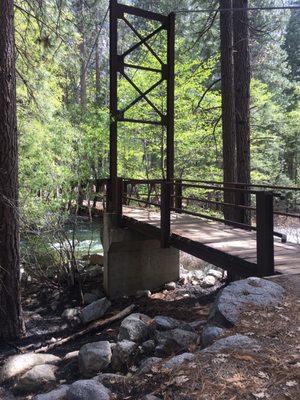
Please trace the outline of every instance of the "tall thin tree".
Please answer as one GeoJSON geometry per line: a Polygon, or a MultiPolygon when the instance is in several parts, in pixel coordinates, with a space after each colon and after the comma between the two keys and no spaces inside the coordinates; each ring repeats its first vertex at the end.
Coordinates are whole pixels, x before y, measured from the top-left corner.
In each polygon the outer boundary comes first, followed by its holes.
{"type": "MultiPolygon", "coordinates": [[[[234,71],[235,93],[235,108],[236,130],[236,145],[237,173],[236,177],[238,182],[250,184],[250,63],[249,40],[248,2],[248,0],[233,0],[233,7],[234,56],[234,71]]],[[[239,209],[238,218],[239,222],[246,223],[250,223],[250,214],[243,209],[239,209]]],[[[240,192],[238,201],[240,205],[250,205],[250,194],[240,192]]]]}
{"type": "Polygon", "coordinates": [[[19,229],[18,206],[18,141],[16,125],[16,88],[15,65],[14,34],[14,0],[1,0],[0,5],[0,342],[14,339],[19,337],[22,328],[19,277],[19,264],[20,260],[19,253],[19,229]]]}
{"type": "MultiPolygon", "coordinates": [[[[236,152],[235,145],[236,141],[235,120],[234,80],[233,44],[233,34],[232,5],[232,0],[220,0],[219,4],[222,11],[220,11],[220,42],[221,64],[221,80],[222,102],[222,121],[223,155],[223,176],[224,182],[235,182],[236,176],[236,152]]],[[[235,220],[235,210],[231,207],[224,207],[224,218],[230,220],[235,220]]],[[[227,203],[234,203],[234,197],[233,193],[229,191],[225,191],[224,196],[224,201],[227,203]]]]}

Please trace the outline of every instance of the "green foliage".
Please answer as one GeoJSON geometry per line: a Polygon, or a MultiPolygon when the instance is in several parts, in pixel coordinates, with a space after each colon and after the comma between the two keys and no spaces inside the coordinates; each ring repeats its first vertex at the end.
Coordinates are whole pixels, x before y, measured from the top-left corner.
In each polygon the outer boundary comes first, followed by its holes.
{"type": "MultiPolygon", "coordinates": [[[[55,2],[48,0],[42,3],[17,1],[16,19],[18,123],[20,138],[20,183],[23,218],[30,223],[43,226],[47,213],[64,210],[76,200],[77,194],[73,189],[76,184],[108,176],[109,156],[108,73],[108,25],[106,20],[100,33],[100,27],[108,2],[86,0],[83,14],[78,13],[78,1],[55,2]],[[84,36],[86,49],[85,62],[87,89],[87,106],[84,111],[80,105],[80,66],[83,60],[79,48],[84,36]],[[100,93],[95,93],[96,46],[99,51],[100,93]]],[[[278,183],[282,182],[299,183],[299,87],[297,82],[299,67],[299,29],[297,23],[299,12],[275,12],[272,19],[269,11],[251,13],[251,49],[252,67],[251,112],[252,180],[256,182],[278,183]]],[[[177,177],[208,179],[222,179],[222,142],[219,52],[219,34],[218,17],[211,13],[177,15],[176,60],[176,97],[175,144],[176,148],[175,167],[177,177]]],[[[158,178],[164,176],[166,135],[160,127],[120,124],[118,147],[119,151],[119,176],[158,178]]],[[[174,2],[165,1],[135,0],[132,4],[166,13],[172,9],[209,8],[217,6],[209,1],[178,0],[174,2]]],[[[156,74],[143,71],[126,72],[142,90],[146,90],[160,78],[156,74]]],[[[144,100],[126,112],[127,117],[157,119],[157,115],[144,100]]],[[[119,90],[120,107],[126,107],[138,94],[122,77],[119,90]]],[[[157,66],[157,60],[144,49],[133,52],[128,62],[157,66]]],[[[166,110],[165,84],[161,84],[148,96],[159,110],[166,110]]],[[[138,40],[121,23],[120,52],[138,40]]],[[[162,32],[148,42],[165,59],[166,41],[162,32]]],[[[139,32],[143,35],[156,24],[138,20],[139,32]]],[[[264,0],[261,5],[281,3],[264,0]]]]}

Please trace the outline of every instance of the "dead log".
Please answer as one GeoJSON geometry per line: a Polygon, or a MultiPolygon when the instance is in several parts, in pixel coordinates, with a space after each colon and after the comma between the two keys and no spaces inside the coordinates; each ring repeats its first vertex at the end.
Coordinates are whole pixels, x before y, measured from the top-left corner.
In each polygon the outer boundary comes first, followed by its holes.
{"type": "Polygon", "coordinates": [[[84,329],[73,334],[56,342],[40,348],[35,351],[35,353],[42,353],[46,352],[71,341],[83,336],[99,328],[105,327],[118,320],[122,319],[131,313],[135,309],[135,305],[132,304],[120,312],[104,320],[98,321],[92,323],[84,329]]]}

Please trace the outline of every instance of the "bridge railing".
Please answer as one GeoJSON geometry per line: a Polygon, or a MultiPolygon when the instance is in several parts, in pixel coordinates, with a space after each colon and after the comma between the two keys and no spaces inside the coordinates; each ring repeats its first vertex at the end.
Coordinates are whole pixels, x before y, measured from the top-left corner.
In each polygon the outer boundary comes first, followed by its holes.
{"type": "Polygon", "coordinates": [[[274,231],[274,215],[290,217],[296,218],[300,218],[299,214],[274,210],[274,198],[278,204],[283,197],[278,191],[286,190],[293,191],[299,191],[299,188],[293,187],[258,185],[248,185],[237,183],[228,185],[220,182],[206,181],[192,181],[176,179],[170,182],[163,180],[137,180],[128,179],[123,181],[122,205],[124,204],[129,205],[133,203],[145,207],[155,207],[160,210],[161,242],[162,247],[168,247],[170,242],[171,232],[171,218],[174,213],[190,215],[223,223],[240,229],[256,231],[257,253],[257,262],[259,274],[263,276],[274,274],[274,236],[280,237],[283,243],[287,240],[284,234],[274,231]],[[231,207],[235,209],[246,210],[256,215],[256,224],[252,225],[251,218],[249,224],[227,219],[193,210],[187,209],[190,203],[195,203],[207,205],[211,205],[221,210],[225,207],[231,207]],[[235,203],[222,202],[222,198],[213,201],[210,195],[209,198],[203,198],[203,193],[224,193],[228,191],[236,193],[236,198],[241,198],[238,194],[246,194],[254,200],[254,206],[235,203]],[[202,194],[200,197],[194,194],[190,195],[185,195],[185,191],[189,189],[200,190],[202,194]]]}
{"type": "MultiPolygon", "coordinates": [[[[171,197],[170,204],[173,203],[172,198],[174,198],[175,207],[170,206],[170,211],[191,215],[206,219],[223,223],[239,229],[252,230],[256,231],[257,253],[257,262],[259,274],[263,276],[274,274],[274,243],[273,236],[278,236],[285,240],[282,234],[274,231],[273,208],[273,199],[278,195],[269,191],[259,191],[250,189],[231,187],[221,187],[210,184],[203,185],[195,183],[181,182],[175,182],[175,194],[171,197]],[[227,203],[219,201],[218,202],[201,198],[192,197],[185,197],[181,194],[184,188],[191,188],[209,191],[233,192],[238,194],[243,193],[250,195],[254,195],[256,199],[256,207],[254,209],[256,213],[256,226],[249,224],[242,223],[194,211],[186,210],[183,206],[182,200],[187,199],[193,201],[206,202],[223,206],[243,209],[245,206],[239,204],[227,203]]],[[[168,219],[164,223],[169,224],[168,219]]]]}

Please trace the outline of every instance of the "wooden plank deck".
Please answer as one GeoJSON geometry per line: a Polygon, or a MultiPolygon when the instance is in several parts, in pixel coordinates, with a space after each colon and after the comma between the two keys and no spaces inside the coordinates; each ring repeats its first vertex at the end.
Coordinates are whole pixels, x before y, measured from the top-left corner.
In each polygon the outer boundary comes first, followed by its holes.
{"type": "MultiPolygon", "coordinates": [[[[230,255],[239,257],[252,263],[256,263],[256,232],[243,230],[238,228],[234,228],[224,224],[184,214],[175,214],[173,213],[171,217],[171,232],[179,236],[205,245],[230,255]]],[[[300,245],[291,243],[281,243],[280,239],[276,237],[274,239],[275,263],[275,271],[284,274],[295,274],[300,272],[300,245]]],[[[123,215],[144,223],[149,224],[160,229],[160,215],[158,212],[149,210],[144,208],[134,208],[123,206],[123,215]]]]}

